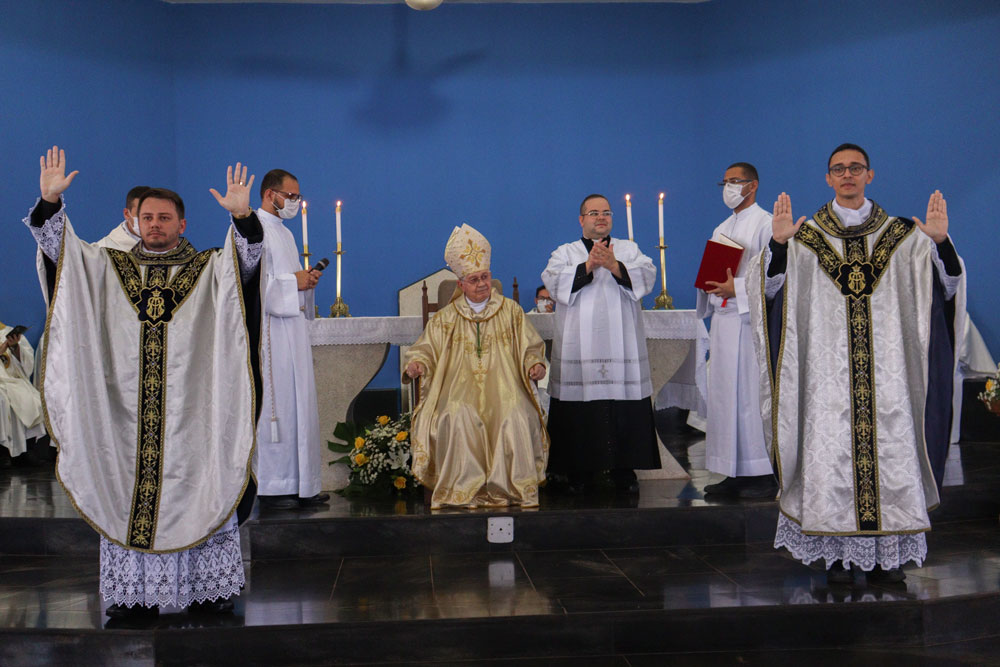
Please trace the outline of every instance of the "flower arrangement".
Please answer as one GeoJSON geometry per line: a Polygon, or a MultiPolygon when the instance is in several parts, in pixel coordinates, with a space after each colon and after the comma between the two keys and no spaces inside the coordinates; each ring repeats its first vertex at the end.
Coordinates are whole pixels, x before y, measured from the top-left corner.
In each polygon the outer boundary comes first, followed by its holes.
{"type": "Polygon", "coordinates": [[[991,378],[987,379],[985,386],[985,390],[978,395],[978,399],[982,401],[990,411],[1000,416],[1000,364],[998,364],[997,373],[991,378]]]}
{"type": "Polygon", "coordinates": [[[328,442],[329,450],[343,455],[329,463],[348,465],[350,469],[349,484],[341,492],[347,495],[371,491],[405,493],[419,486],[410,469],[410,437],[409,432],[411,415],[408,411],[395,420],[385,415],[377,417],[375,424],[362,428],[352,423],[339,422],[334,431],[334,437],[342,442],[328,442]]]}

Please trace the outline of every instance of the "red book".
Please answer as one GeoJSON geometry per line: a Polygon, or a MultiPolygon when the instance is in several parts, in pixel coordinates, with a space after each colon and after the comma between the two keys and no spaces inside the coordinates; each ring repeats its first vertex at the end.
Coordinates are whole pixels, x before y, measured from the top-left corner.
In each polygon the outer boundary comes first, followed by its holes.
{"type": "Polygon", "coordinates": [[[715,287],[708,285],[706,281],[725,282],[727,278],[727,267],[735,275],[737,271],[744,249],[741,245],[724,235],[720,235],[720,241],[708,240],[704,252],[695,283],[695,287],[707,291],[715,287]]]}

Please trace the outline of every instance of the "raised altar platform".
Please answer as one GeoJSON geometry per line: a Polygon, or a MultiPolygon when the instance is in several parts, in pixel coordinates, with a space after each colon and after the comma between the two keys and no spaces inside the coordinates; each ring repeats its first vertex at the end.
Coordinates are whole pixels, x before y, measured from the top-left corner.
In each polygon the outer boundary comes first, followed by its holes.
{"type": "Polygon", "coordinates": [[[956,445],[941,508],[934,513],[928,560],[920,567],[908,566],[904,584],[829,587],[819,567],[806,567],[771,547],[777,510],[774,502],[706,499],[701,490],[714,479],[703,469],[704,441],[660,429],[663,438],[691,476],[690,480],[643,480],[638,498],[609,495],[581,498],[544,494],[539,510],[430,512],[417,499],[334,497],[328,508],[312,512],[273,512],[257,516],[243,527],[248,584],[232,616],[205,617],[166,608],[151,626],[139,628],[109,628],[98,593],[97,537],[74,512],[51,470],[0,469],[0,665],[91,664],[402,665],[549,666],[833,663],[995,664],[1000,645],[995,619],[1000,611],[1000,449],[995,442],[956,445]],[[487,521],[496,516],[514,517],[514,542],[491,545],[486,539],[487,521]]]}

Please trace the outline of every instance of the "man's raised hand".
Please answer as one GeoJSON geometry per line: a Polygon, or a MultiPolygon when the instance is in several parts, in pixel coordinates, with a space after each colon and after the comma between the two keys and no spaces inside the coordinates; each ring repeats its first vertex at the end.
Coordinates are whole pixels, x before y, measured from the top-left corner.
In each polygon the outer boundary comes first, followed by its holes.
{"type": "Polygon", "coordinates": [[[779,196],[774,205],[772,223],[772,238],[777,242],[781,244],[787,243],[795,234],[807,218],[804,216],[800,217],[797,222],[793,223],[793,219],[790,198],[786,193],[782,192],[779,196]]]}
{"type": "Polygon", "coordinates": [[[40,157],[40,190],[42,199],[50,203],[57,203],[62,193],[67,189],[78,173],[78,171],[73,171],[67,176],[65,172],[65,151],[53,146],[45,155],[40,157]]]}
{"type": "Polygon", "coordinates": [[[913,217],[921,231],[928,235],[936,243],[941,243],[947,238],[948,232],[948,220],[946,202],[940,190],[936,190],[930,197],[926,215],[926,223],[915,216],[913,217]]]}
{"type": "Polygon", "coordinates": [[[230,165],[227,169],[226,182],[228,187],[224,197],[212,187],[209,192],[214,196],[218,203],[235,217],[245,217],[250,211],[249,203],[250,197],[250,189],[254,180],[254,175],[250,175],[247,181],[247,168],[238,162],[235,167],[230,165]]]}

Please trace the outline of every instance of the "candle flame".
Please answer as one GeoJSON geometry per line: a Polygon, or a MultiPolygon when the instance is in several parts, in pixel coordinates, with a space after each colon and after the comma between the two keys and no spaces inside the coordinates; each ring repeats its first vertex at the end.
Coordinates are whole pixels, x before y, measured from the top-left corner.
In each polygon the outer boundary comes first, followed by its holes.
{"type": "Polygon", "coordinates": [[[338,201],[337,199],[336,206],[339,209],[341,207],[342,203],[339,199],[338,201]]]}
{"type": "Polygon", "coordinates": [[[303,199],[302,204],[303,212],[307,207],[307,201],[303,199]]]}
{"type": "Polygon", "coordinates": [[[666,193],[661,192],[659,195],[659,201],[661,202],[664,200],[665,194],[666,193]]]}
{"type": "Polygon", "coordinates": [[[626,202],[629,206],[630,204],[630,194],[626,194],[625,197],[626,202]]]}

